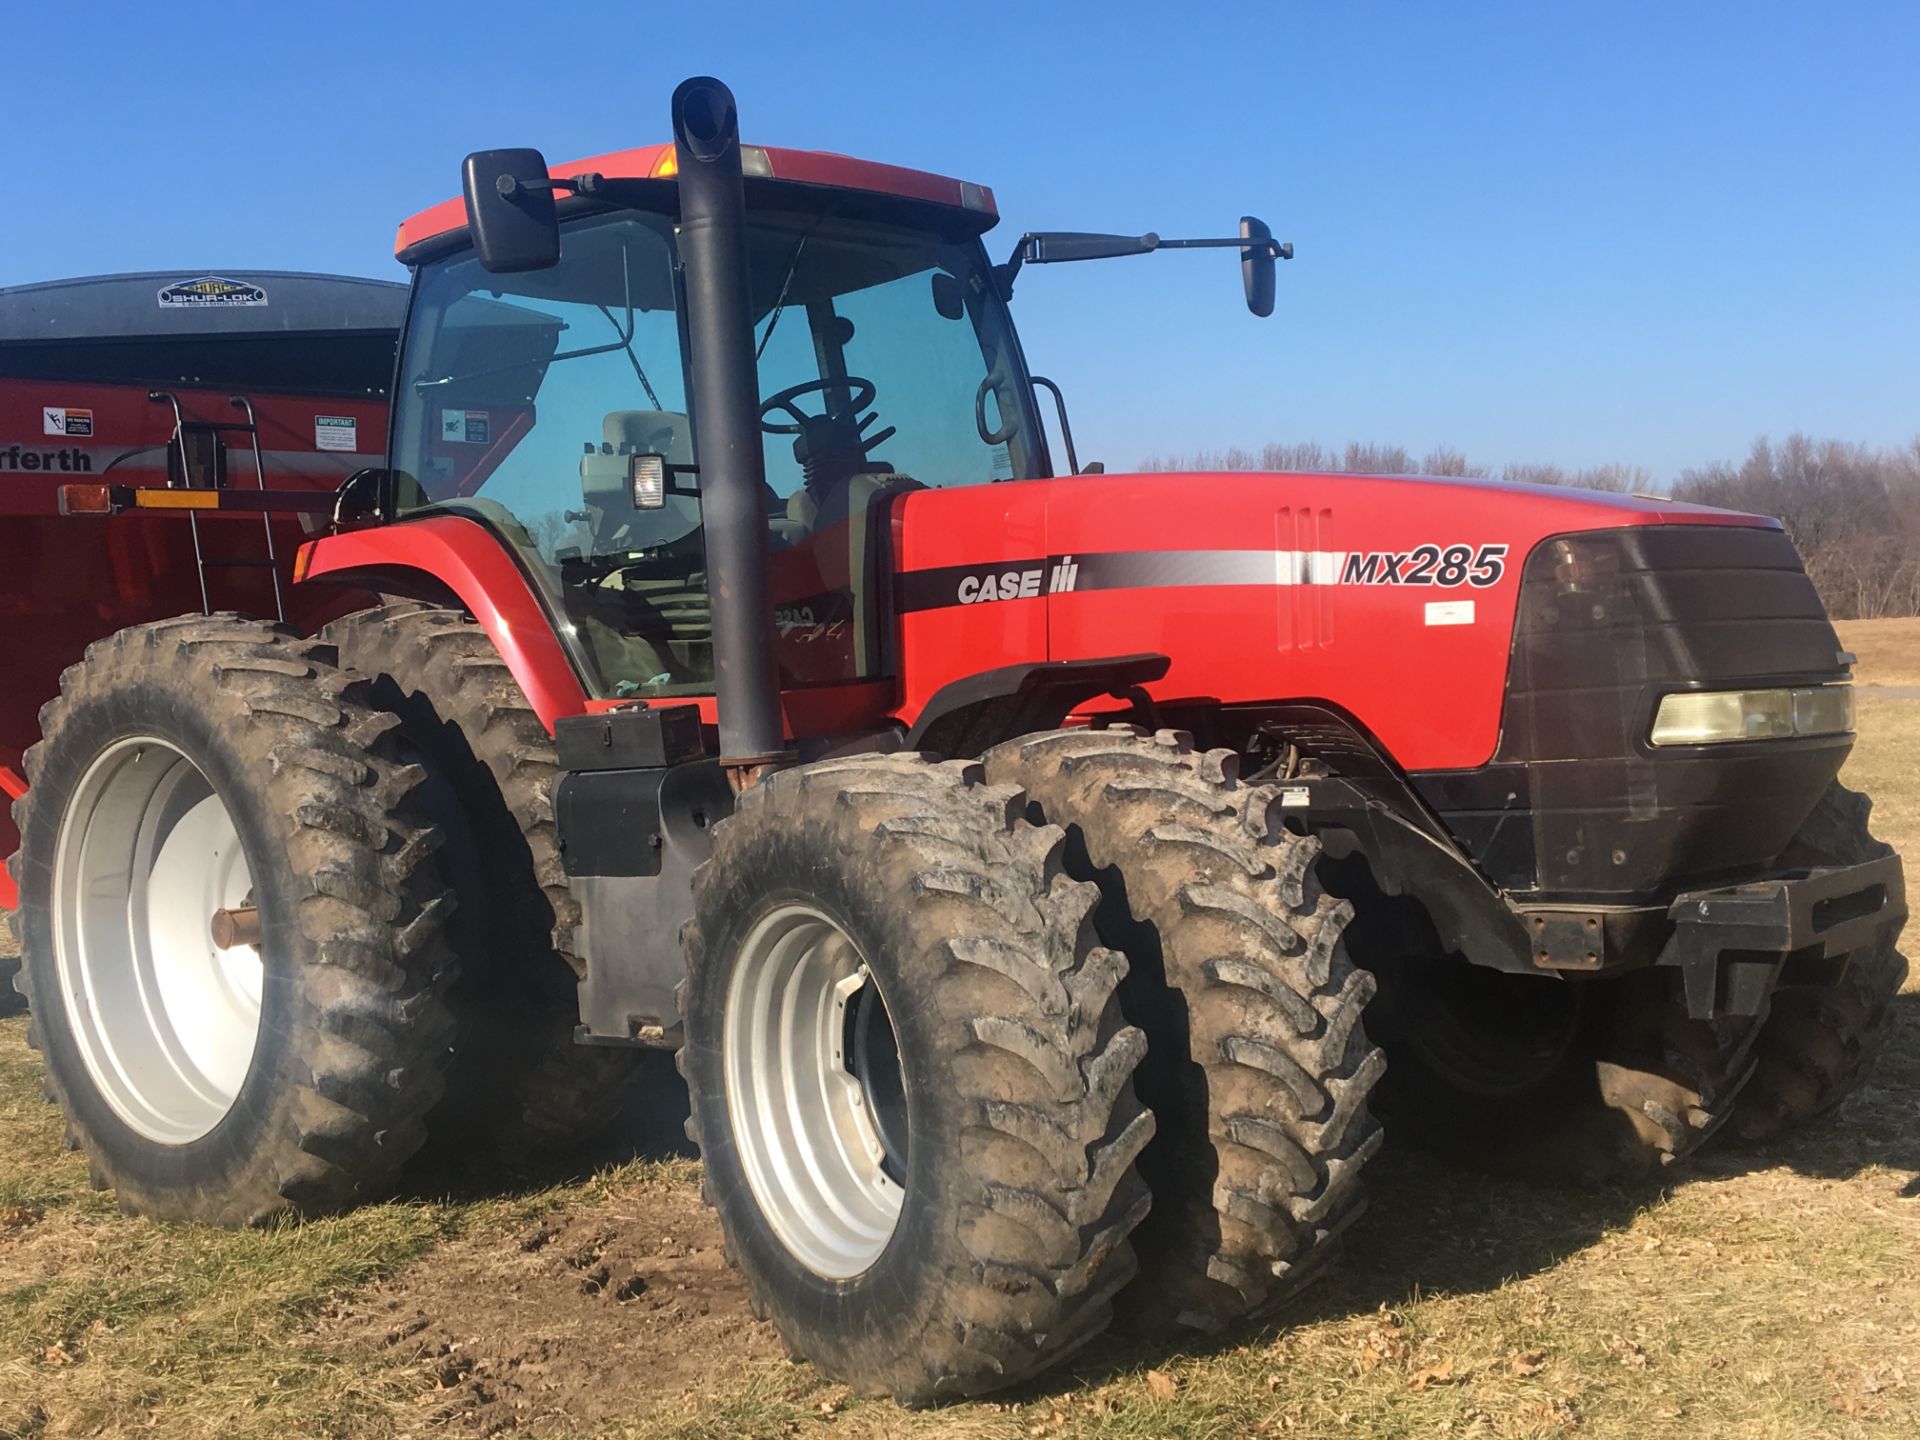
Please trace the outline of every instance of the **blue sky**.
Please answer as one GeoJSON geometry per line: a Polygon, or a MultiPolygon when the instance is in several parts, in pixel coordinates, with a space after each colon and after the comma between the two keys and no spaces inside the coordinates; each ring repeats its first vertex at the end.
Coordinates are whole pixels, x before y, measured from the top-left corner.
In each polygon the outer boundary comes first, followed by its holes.
{"type": "Polygon", "coordinates": [[[1796,428],[1876,445],[1920,434],[1920,10],[1910,3],[1439,3],[990,5],[686,4],[99,5],[14,7],[1,105],[16,184],[0,234],[0,284],[124,269],[262,267],[401,276],[389,253],[397,219],[454,191],[465,151],[531,143],[556,160],[662,138],[672,84],[704,70],[736,88],[749,141],[851,152],[992,184],[1005,220],[988,242],[997,255],[1029,227],[1218,234],[1249,210],[1297,245],[1272,321],[1246,315],[1229,257],[1180,253],[1027,272],[1014,305],[1034,366],[1066,387],[1082,455],[1125,466],[1152,452],[1288,439],[1456,445],[1481,462],[1642,463],[1664,477],[1796,428]]]}

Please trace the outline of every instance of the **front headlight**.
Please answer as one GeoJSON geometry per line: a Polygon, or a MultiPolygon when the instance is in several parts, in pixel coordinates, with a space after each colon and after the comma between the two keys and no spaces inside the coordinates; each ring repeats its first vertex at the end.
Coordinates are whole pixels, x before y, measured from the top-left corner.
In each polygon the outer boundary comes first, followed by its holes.
{"type": "Polygon", "coordinates": [[[1854,730],[1853,693],[1848,684],[1792,689],[1679,693],[1664,696],[1657,711],[1650,738],[1654,746],[1698,745],[1843,734],[1854,730]]]}

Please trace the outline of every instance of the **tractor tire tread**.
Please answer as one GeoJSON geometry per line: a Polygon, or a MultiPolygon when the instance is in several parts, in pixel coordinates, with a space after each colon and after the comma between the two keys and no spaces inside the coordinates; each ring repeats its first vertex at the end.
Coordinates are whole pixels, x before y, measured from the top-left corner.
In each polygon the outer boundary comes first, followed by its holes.
{"type": "MultiPolygon", "coordinates": [[[[987,783],[978,765],[905,754],[831,760],[776,773],[743,794],[734,815],[714,825],[714,855],[696,876],[696,915],[729,880],[740,840],[771,823],[863,855],[890,894],[912,908],[915,934],[923,937],[912,1004],[929,1012],[957,1056],[964,1143],[949,1160],[967,1219],[936,1248],[938,1302],[916,1336],[877,1336],[859,1379],[912,1405],[1003,1388],[1056,1363],[1107,1328],[1113,1296],[1135,1273],[1130,1239],[1151,1201],[1133,1166],[1155,1124],[1128,1083],[1147,1043],[1119,1010],[1125,959],[1100,945],[1091,921],[1099,892],[1063,872],[1061,830],[1028,823],[1018,790],[987,783]]],[[[817,1337],[787,1320],[777,1295],[755,1296],[794,1353],[822,1360],[817,1337]]],[[[706,963],[708,944],[697,918],[687,930],[690,971],[706,963]]],[[[697,1110],[687,1133],[701,1145],[697,1110]]]]}
{"type": "MultiPolygon", "coordinates": [[[[1853,954],[1838,983],[1817,987],[1791,987],[1777,991],[1757,1046],[1758,1068],[1729,1131],[1740,1143],[1766,1143],[1835,1108],[1864,1083],[1891,1033],[1894,1000],[1907,980],[1908,966],[1893,932],[1868,949],[1853,954]]],[[[1891,847],[1871,833],[1872,799],[1837,782],[1831,785],[1800,834],[1791,858],[1798,862],[1834,864],[1862,863],[1891,853],[1891,847]]]]}
{"type": "Polygon", "coordinates": [[[1128,993],[1157,1060],[1148,1097],[1160,1129],[1144,1165],[1156,1205],[1138,1237],[1141,1275],[1120,1302],[1128,1328],[1147,1332],[1218,1331],[1239,1319],[1272,1311],[1328,1266],[1342,1233],[1365,1207],[1360,1174],[1381,1140],[1367,1100],[1385,1065],[1361,1024],[1374,979],[1350,963],[1340,942],[1352,909],[1321,890],[1313,873],[1319,843],[1281,827],[1277,787],[1241,784],[1232,751],[1200,751],[1184,732],[1118,727],[1064,730],[1005,742],[983,757],[989,779],[1025,789],[1034,816],[1069,830],[1069,871],[1104,890],[1102,935],[1134,963],[1128,993]],[[1159,975],[1143,973],[1138,950],[1156,954],[1159,975]]]}
{"type": "Polygon", "coordinates": [[[342,617],[324,631],[356,669],[373,677],[384,704],[401,717],[404,736],[445,774],[481,847],[471,866],[486,873],[448,876],[467,896],[466,924],[453,930],[465,977],[451,999],[461,1024],[447,1103],[434,1119],[435,1133],[479,1146],[508,1163],[579,1146],[616,1120],[640,1058],[634,1052],[574,1044],[577,983],[585,971],[574,942],[582,914],[565,875],[551,797],[559,772],[554,742],[484,629],[462,612],[422,602],[397,602],[342,617]],[[506,999],[509,989],[526,991],[524,1005],[506,999]]]}
{"type": "MultiPolygon", "coordinates": [[[[42,735],[23,762],[31,787],[77,707],[105,702],[141,683],[194,694],[235,730],[277,812],[288,817],[290,842],[307,858],[307,892],[297,906],[303,1016],[291,1035],[303,1084],[279,1100],[287,1123],[272,1127],[237,1182],[220,1191],[151,1186],[115,1163],[75,1113],[59,1072],[49,1066],[44,1093],[68,1112],[64,1143],[86,1154],[93,1186],[114,1189],[124,1213],[237,1227],[334,1212],[387,1190],[425,1137],[422,1119],[444,1093],[441,1065],[452,1031],[445,998],[456,971],[440,938],[452,904],[429,861],[441,836],[417,819],[411,803],[420,776],[386,743],[369,682],[337,667],[333,647],[265,622],[217,613],[129,628],[92,644],[42,712],[42,735]]],[[[13,807],[24,838],[55,821],[38,817],[33,788],[13,807]]],[[[26,890],[25,842],[8,864],[15,882],[26,890]]],[[[36,1006],[28,1043],[43,1050],[44,1009],[36,1006]]],[[[32,965],[19,973],[20,992],[32,1003],[32,965]]],[[[37,934],[21,933],[22,945],[50,943],[37,934]]]]}

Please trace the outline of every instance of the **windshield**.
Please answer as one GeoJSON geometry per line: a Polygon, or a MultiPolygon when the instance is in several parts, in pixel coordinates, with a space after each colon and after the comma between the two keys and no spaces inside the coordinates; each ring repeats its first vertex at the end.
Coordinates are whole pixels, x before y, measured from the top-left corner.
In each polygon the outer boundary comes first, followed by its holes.
{"type": "MultiPolygon", "coordinates": [[[[485,522],[518,552],[555,610],[591,690],[602,696],[711,690],[705,563],[692,428],[672,217],[624,209],[564,225],[559,265],[524,275],[490,275],[467,251],[421,269],[396,399],[392,459],[401,514],[459,512],[485,522]],[[661,453],[673,468],[665,508],[635,509],[628,480],[631,455],[661,453]]],[[[787,686],[870,678],[883,672],[871,530],[885,496],[909,488],[983,483],[1046,474],[1046,458],[1011,332],[979,242],[822,211],[754,212],[749,249],[781,665],[787,686]]]]}

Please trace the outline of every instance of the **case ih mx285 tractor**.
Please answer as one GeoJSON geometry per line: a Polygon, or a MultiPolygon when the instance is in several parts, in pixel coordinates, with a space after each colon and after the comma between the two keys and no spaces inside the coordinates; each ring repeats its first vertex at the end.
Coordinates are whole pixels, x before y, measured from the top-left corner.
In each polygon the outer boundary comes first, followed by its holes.
{"type": "MultiPolygon", "coordinates": [[[[1074,474],[1050,449],[1007,306],[1020,265],[1171,247],[1151,236],[1031,235],[999,266],[981,244],[996,215],[984,188],[837,156],[742,147],[726,89],[691,80],[674,97],[674,141],[550,171],[531,150],[470,155],[463,197],[405,222],[398,251],[416,275],[393,397],[389,461],[326,500],[333,531],[302,549],[297,578],[387,597],[309,637],[237,615],[192,616],[114,634],[65,676],[29,760],[16,871],[33,1030],[76,1142],[131,1209],[229,1223],[341,1205],[388,1182],[451,1097],[481,1111],[590,1092],[541,1081],[554,1054],[512,1042],[516,1012],[449,1013],[453,980],[523,993],[526,1025],[563,1017],[585,1054],[677,1049],[710,1198],[762,1313],[828,1373],[914,1401],[987,1390],[1050,1366],[1107,1326],[1210,1330],[1273,1307],[1322,1267],[1362,1203],[1361,1174],[1387,1123],[1501,1166],[1605,1180],[1685,1156],[1730,1118],[1760,1135],[1830,1107],[1860,1079],[1901,976],[1902,869],[1835,778],[1850,745],[1849,661],[1776,523],[1653,500],[1458,481],[1359,476],[1074,474]]],[[[240,504],[238,492],[72,485],[70,512],[240,504]]],[[[1277,244],[1255,220],[1230,240],[1256,314],[1270,310],[1277,244]]]]}

